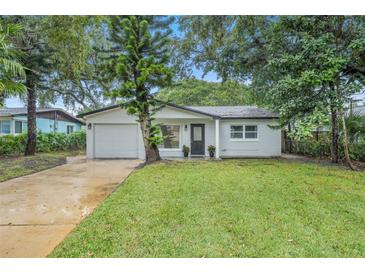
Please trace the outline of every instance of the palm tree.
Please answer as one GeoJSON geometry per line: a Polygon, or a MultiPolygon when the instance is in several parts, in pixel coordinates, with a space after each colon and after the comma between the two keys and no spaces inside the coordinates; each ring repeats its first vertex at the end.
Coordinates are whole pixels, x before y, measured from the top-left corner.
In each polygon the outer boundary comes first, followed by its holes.
{"type": "Polygon", "coordinates": [[[347,126],[347,131],[349,135],[350,143],[357,142],[361,142],[359,141],[365,140],[365,116],[359,113],[355,112],[348,116],[347,116],[345,121],[347,126]]]}
{"type": "Polygon", "coordinates": [[[26,91],[26,87],[20,81],[25,78],[25,70],[21,63],[19,62],[20,52],[14,45],[12,42],[13,38],[19,35],[21,28],[19,25],[13,24],[3,24],[3,22],[0,22],[0,108],[4,105],[5,98],[13,95],[17,95],[22,93],[26,91]]]}

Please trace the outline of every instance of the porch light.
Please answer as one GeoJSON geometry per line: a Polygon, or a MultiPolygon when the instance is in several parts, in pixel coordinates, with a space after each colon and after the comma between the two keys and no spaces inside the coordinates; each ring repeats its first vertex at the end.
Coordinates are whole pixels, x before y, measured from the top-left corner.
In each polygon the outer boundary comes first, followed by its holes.
{"type": "Polygon", "coordinates": [[[186,125],[185,123],[184,130],[187,131],[188,127],[187,123],[186,125]]]}
{"type": "Polygon", "coordinates": [[[91,131],[92,125],[90,122],[87,127],[89,131],[90,129],[91,131]]]}

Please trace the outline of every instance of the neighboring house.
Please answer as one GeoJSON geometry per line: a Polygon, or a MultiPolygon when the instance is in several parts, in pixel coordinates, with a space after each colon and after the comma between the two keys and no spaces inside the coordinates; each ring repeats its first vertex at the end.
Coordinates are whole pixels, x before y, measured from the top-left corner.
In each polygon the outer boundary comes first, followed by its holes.
{"type": "MultiPolygon", "coordinates": [[[[37,130],[44,133],[55,132],[69,133],[81,130],[81,126],[84,125],[84,122],[61,109],[57,108],[38,108],[36,114],[36,122],[37,130]]],[[[0,135],[11,134],[19,134],[27,131],[27,108],[4,108],[0,110],[0,135]]]]}
{"type": "Polygon", "coordinates": [[[353,114],[362,115],[360,116],[365,116],[365,105],[361,106],[355,106],[352,108],[350,113],[353,114]]]}
{"type": "MultiPolygon", "coordinates": [[[[172,157],[183,157],[182,145],[190,146],[191,156],[208,156],[208,146],[213,144],[216,148],[216,157],[272,157],[281,155],[281,131],[272,127],[277,125],[278,114],[252,106],[184,107],[172,104],[168,104],[156,113],[154,122],[162,124],[161,131],[165,138],[164,142],[159,147],[161,158],[172,157]]],[[[99,158],[145,158],[144,146],[141,131],[136,116],[128,115],[126,111],[118,106],[112,106],[78,115],[86,120],[87,144],[87,155],[88,159],[99,158]]]]}

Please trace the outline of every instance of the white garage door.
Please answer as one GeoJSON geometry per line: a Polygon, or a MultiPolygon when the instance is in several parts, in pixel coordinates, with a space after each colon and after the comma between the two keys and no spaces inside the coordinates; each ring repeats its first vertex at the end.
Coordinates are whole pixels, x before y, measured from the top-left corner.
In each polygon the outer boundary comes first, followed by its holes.
{"type": "Polygon", "coordinates": [[[138,127],[137,125],[123,124],[108,125],[106,124],[97,124],[94,128],[94,158],[138,158],[138,136],[137,131],[138,127]]]}

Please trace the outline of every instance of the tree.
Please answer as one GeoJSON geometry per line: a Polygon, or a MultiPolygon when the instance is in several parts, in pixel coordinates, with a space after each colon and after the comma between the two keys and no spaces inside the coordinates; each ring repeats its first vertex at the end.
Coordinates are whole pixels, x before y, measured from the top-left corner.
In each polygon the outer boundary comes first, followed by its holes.
{"type": "Polygon", "coordinates": [[[114,51],[111,55],[110,65],[112,70],[110,76],[119,80],[119,86],[111,92],[110,96],[113,98],[123,99],[122,107],[126,107],[129,114],[133,114],[137,116],[141,128],[145,150],[146,162],[149,163],[160,159],[160,157],[157,145],[159,141],[158,132],[158,127],[152,124],[154,113],[163,106],[159,101],[154,98],[152,91],[154,88],[166,86],[170,84],[172,76],[172,71],[168,66],[169,36],[172,32],[168,27],[171,22],[169,18],[149,16],[129,16],[125,17],[111,17],[110,30],[110,35],[114,51]]]}
{"type": "Polygon", "coordinates": [[[271,58],[267,60],[266,68],[269,82],[270,91],[268,98],[272,101],[272,106],[281,112],[283,118],[288,121],[295,117],[299,119],[311,114],[316,108],[329,109],[332,117],[332,161],[337,162],[338,116],[342,122],[343,130],[343,145],[345,153],[345,158],[350,168],[354,169],[349,157],[346,126],[344,116],[344,108],[351,95],[363,89],[365,82],[364,67],[360,60],[365,60],[365,42],[364,38],[365,28],[364,21],[362,17],[328,16],[291,16],[283,17],[274,23],[271,31],[270,42],[266,47],[269,51],[271,58]]]}
{"type": "Polygon", "coordinates": [[[170,87],[163,88],[157,93],[156,97],[162,101],[171,102],[180,105],[193,105],[197,106],[202,105],[206,106],[231,105],[240,105],[253,104],[255,103],[252,97],[252,91],[246,86],[234,81],[227,81],[223,83],[207,82],[203,80],[191,79],[186,79],[175,83],[175,84],[170,87]]]}
{"type": "Polygon", "coordinates": [[[108,55],[105,51],[110,50],[110,43],[106,39],[105,27],[106,29],[107,18],[100,16],[50,16],[46,18],[46,31],[48,44],[52,52],[51,59],[53,66],[53,72],[47,76],[47,89],[41,92],[39,97],[40,105],[46,104],[50,102],[54,103],[60,98],[65,106],[74,110],[86,111],[101,108],[110,100],[104,94],[113,89],[113,82],[103,77],[102,62],[108,55]]]}
{"type": "Polygon", "coordinates": [[[93,102],[96,107],[100,106],[97,101],[100,97],[94,95],[103,92],[92,90],[90,82],[86,84],[82,83],[82,79],[86,78],[93,82],[96,78],[91,73],[85,76],[89,70],[88,64],[91,44],[86,30],[92,25],[92,17],[70,16],[5,16],[1,19],[9,23],[15,23],[22,26],[22,35],[18,37],[14,41],[19,49],[23,51],[22,60],[23,64],[27,67],[25,85],[27,90],[27,94],[25,99],[27,107],[28,129],[27,146],[26,144],[25,155],[34,155],[36,151],[37,128],[36,127],[36,109],[37,103],[42,106],[56,102],[60,97],[69,106],[75,106],[75,102],[89,106],[84,102],[88,100],[93,102]],[[68,90],[75,87],[75,90],[68,90]]]}
{"type": "Polygon", "coordinates": [[[20,59],[21,53],[18,48],[17,49],[13,42],[13,39],[18,36],[21,30],[21,26],[13,24],[7,24],[2,19],[0,22],[0,107],[3,107],[5,102],[5,98],[11,96],[20,94],[25,92],[26,90],[25,86],[21,82],[25,77],[25,70],[19,59],[20,59]]]}
{"type": "Polygon", "coordinates": [[[52,68],[49,58],[51,52],[47,45],[46,36],[44,32],[44,22],[45,18],[41,16],[11,16],[4,19],[10,22],[22,25],[22,35],[16,39],[15,44],[23,51],[22,62],[27,69],[26,72],[26,77],[25,84],[27,91],[27,113],[28,127],[27,142],[25,151],[25,155],[34,155],[36,151],[37,130],[36,125],[36,112],[37,90],[40,89],[45,80],[46,75],[52,68]]]}
{"type": "MultiPolygon", "coordinates": [[[[227,74],[229,79],[248,79],[259,97],[263,96],[267,106],[280,112],[282,124],[289,123],[303,119],[317,110],[330,111],[332,118],[332,160],[337,163],[338,153],[338,116],[342,119],[344,106],[351,95],[364,88],[365,47],[364,32],[364,17],[358,16],[285,16],[275,17],[261,16],[249,17],[235,16],[233,17],[223,17],[224,22],[233,21],[224,36],[215,34],[216,25],[205,22],[213,19],[200,19],[205,24],[205,29],[197,27],[200,22],[193,22],[181,25],[188,30],[186,37],[182,39],[182,46],[192,40],[190,36],[194,29],[200,29],[194,37],[196,44],[192,47],[182,47],[182,52],[189,51],[194,64],[204,64],[203,59],[199,58],[212,53],[213,57],[208,59],[214,64],[207,66],[208,71],[215,70],[223,79],[227,74]],[[219,58],[221,54],[227,58],[219,58]],[[225,68],[221,74],[221,66],[225,68]]],[[[343,146],[347,147],[346,134],[343,146]]],[[[188,21],[199,20],[188,18],[188,21]]],[[[350,167],[350,159],[346,159],[350,167]]]]}

